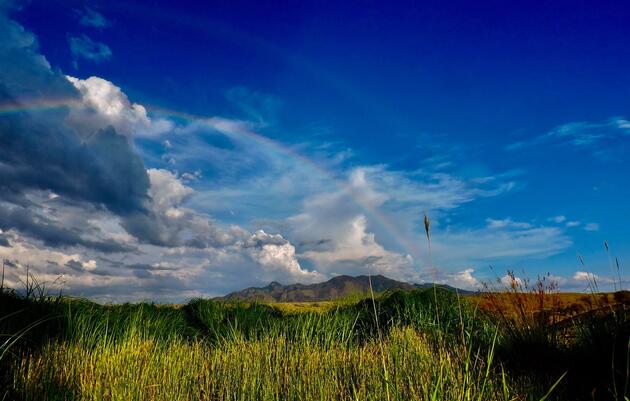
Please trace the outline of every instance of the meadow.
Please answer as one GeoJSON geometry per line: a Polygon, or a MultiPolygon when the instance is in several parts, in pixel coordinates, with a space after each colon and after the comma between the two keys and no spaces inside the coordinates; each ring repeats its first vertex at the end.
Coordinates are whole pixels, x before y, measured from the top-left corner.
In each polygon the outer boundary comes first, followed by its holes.
{"type": "Polygon", "coordinates": [[[371,298],[309,304],[228,303],[197,298],[183,305],[159,305],[148,303],[101,305],[87,300],[48,295],[36,284],[22,293],[2,288],[0,296],[0,400],[421,400],[628,400],[629,343],[630,321],[627,309],[627,293],[603,294],[562,295],[534,286],[532,290],[515,285],[503,291],[464,297],[438,288],[405,292],[387,292],[371,298]]]}

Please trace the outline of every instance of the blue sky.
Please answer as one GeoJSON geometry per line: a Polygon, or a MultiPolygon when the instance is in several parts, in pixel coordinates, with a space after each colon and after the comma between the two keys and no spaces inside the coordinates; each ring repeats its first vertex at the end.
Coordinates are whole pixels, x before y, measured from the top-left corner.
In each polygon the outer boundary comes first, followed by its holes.
{"type": "Polygon", "coordinates": [[[606,240],[622,268],[630,256],[629,166],[630,122],[627,108],[630,91],[629,8],[618,2],[556,2],[548,4],[489,2],[351,3],[327,2],[217,3],[64,1],[2,2],[4,73],[0,74],[0,139],[7,145],[0,155],[5,194],[0,219],[0,254],[14,266],[10,279],[18,283],[21,265],[30,264],[45,278],[63,277],[65,291],[110,301],[136,298],[171,299],[220,294],[249,285],[318,281],[340,274],[381,274],[408,281],[441,281],[472,289],[512,269],[525,276],[551,273],[565,290],[585,290],[588,277],[596,277],[601,287],[612,287],[610,261],[602,243],[606,240]],[[432,255],[428,251],[421,222],[424,212],[432,219],[432,255]]]}

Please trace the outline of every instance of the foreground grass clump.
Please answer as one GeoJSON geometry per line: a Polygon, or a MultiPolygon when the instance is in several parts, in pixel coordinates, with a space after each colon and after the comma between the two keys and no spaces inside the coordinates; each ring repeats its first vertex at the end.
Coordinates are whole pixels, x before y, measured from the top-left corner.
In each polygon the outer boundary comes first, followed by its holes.
{"type": "Polygon", "coordinates": [[[411,328],[395,328],[380,345],[375,340],[359,345],[324,346],[293,341],[280,337],[257,340],[238,340],[226,341],[214,347],[199,341],[189,342],[181,340],[131,339],[114,345],[103,343],[91,349],[82,345],[55,342],[48,344],[37,354],[16,360],[14,368],[14,388],[27,400],[316,400],[436,400],[466,400],[470,399],[499,400],[514,399],[515,395],[500,376],[490,374],[487,358],[466,358],[468,350],[460,346],[440,344],[411,328]],[[386,381],[381,362],[382,351],[385,355],[386,381]]]}

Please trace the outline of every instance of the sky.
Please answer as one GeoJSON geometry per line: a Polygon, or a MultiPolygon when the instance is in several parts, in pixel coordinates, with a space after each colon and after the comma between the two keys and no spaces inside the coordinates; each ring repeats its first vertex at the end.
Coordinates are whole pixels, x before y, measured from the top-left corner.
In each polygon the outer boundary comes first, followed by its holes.
{"type": "Polygon", "coordinates": [[[440,282],[472,290],[499,283],[510,269],[522,280],[545,276],[566,291],[589,291],[594,280],[601,290],[616,289],[627,284],[630,253],[630,109],[629,6],[617,1],[525,2],[293,2],[73,1],[0,1],[0,256],[4,261],[4,284],[20,288],[28,271],[50,288],[105,302],[148,300],[167,302],[220,295],[249,286],[320,282],[340,274],[379,274],[410,282],[440,282]],[[422,221],[426,214],[430,220],[430,245],[422,221]]]}

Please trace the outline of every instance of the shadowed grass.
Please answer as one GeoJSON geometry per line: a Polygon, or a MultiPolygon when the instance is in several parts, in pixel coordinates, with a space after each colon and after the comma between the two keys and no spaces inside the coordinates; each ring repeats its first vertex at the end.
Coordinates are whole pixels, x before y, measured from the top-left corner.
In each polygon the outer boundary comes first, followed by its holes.
{"type": "Polygon", "coordinates": [[[612,294],[598,293],[594,283],[591,294],[574,295],[558,294],[555,284],[540,276],[533,284],[526,279],[517,279],[513,272],[508,272],[509,281],[506,290],[501,291],[493,289],[477,298],[474,302],[481,305],[486,320],[494,323],[498,330],[497,357],[512,373],[513,377],[523,376],[531,379],[543,386],[551,386],[557,377],[566,374],[566,378],[559,387],[559,391],[567,400],[613,400],[626,401],[630,395],[630,303],[625,291],[612,294]],[[574,299],[574,303],[566,304],[566,299],[574,299]]]}

